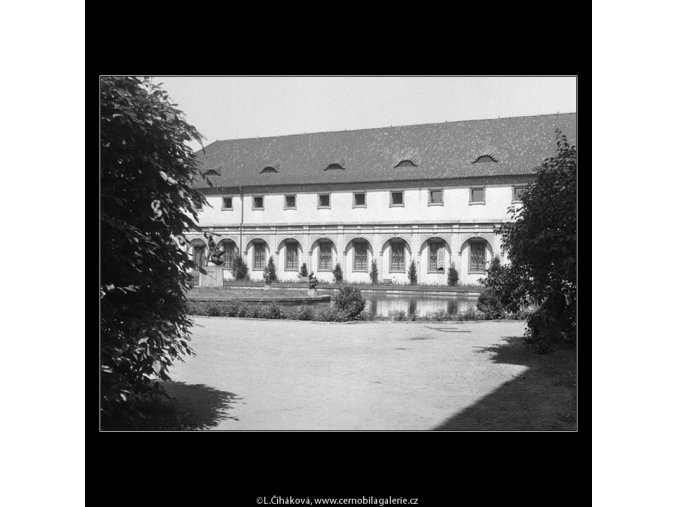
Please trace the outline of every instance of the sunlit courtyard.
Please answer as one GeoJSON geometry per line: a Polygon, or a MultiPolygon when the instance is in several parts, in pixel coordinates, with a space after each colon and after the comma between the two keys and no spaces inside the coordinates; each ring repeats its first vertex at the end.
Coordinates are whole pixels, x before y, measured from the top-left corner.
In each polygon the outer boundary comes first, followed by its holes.
{"type": "Polygon", "coordinates": [[[575,430],[575,358],[573,350],[542,356],[527,350],[519,338],[524,332],[524,322],[384,322],[332,323],[204,317],[195,317],[192,346],[197,354],[175,364],[167,389],[188,413],[186,429],[257,430],[575,430]]]}

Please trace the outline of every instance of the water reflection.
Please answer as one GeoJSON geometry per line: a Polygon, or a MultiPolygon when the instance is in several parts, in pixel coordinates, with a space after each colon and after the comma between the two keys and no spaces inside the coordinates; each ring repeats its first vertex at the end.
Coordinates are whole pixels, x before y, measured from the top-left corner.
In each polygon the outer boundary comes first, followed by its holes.
{"type": "Polygon", "coordinates": [[[415,314],[422,317],[443,310],[451,314],[458,313],[462,313],[470,309],[475,309],[477,302],[477,296],[417,296],[383,295],[378,294],[370,295],[364,294],[367,303],[366,308],[372,316],[389,317],[404,311],[408,317],[415,314]]]}

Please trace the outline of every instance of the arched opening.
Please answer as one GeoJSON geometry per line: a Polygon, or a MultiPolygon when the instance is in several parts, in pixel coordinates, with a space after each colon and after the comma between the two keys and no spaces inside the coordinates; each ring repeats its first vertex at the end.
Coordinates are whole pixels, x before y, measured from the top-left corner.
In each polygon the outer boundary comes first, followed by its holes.
{"type": "Polygon", "coordinates": [[[300,260],[302,253],[300,242],[297,239],[289,238],[282,241],[279,246],[278,251],[281,255],[285,271],[298,271],[300,267],[300,260]]]}
{"type": "Polygon", "coordinates": [[[493,250],[490,243],[485,238],[477,237],[473,237],[466,240],[463,244],[461,250],[463,258],[466,260],[467,269],[467,273],[473,275],[484,274],[488,264],[493,254],[493,250]]]}
{"type": "Polygon", "coordinates": [[[225,269],[231,270],[233,266],[233,261],[237,253],[237,247],[234,241],[230,239],[222,239],[217,244],[217,251],[221,254],[220,258],[223,263],[222,266],[225,269]]]}
{"type": "Polygon", "coordinates": [[[496,158],[490,155],[481,155],[475,159],[473,163],[489,163],[493,162],[493,163],[497,162],[496,158]]]}
{"type": "Polygon", "coordinates": [[[317,272],[330,272],[334,269],[336,247],[333,241],[327,238],[321,238],[314,241],[310,251],[316,258],[315,266],[317,272]]]}
{"type": "Polygon", "coordinates": [[[382,250],[387,256],[387,261],[386,265],[389,273],[405,273],[407,269],[407,257],[411,258],[411,249],[407,241],[401,238],[391,238],[384,243],[382,250]]]}
{"type": "Polygon", "coordinates": [[[373,258],[373,250],[369,241],[363,238],[353,238],[346,246],[347,262],[349,265],[352,272],[357,273],[367,273],[370,269],[370,258],[373,258]]]}
{"type": "Polygon", "coordinates": [[[248,243],[246,251],[247,251],[247,255],[251,262],[251,267],[252,271],[263,271],[266,267],[269,248],[267,242],[262,239],[253,239],[248,243]]]}
{"type": "Polygon", "coordinates": [[[409,159],[404,159],[395,165],[395,168],[404,167],[417,167],[417,164],[413,161],[409,159]]]}
{"type": "Polygon", "coordinates": [[[423,263],[425,263],[427,273],[444,273],[446,269],[450,264],[451,254],[450,246],[446,240],[440,237],[431,237],[424,241],[421,247],[421,258],[423,263]]]}

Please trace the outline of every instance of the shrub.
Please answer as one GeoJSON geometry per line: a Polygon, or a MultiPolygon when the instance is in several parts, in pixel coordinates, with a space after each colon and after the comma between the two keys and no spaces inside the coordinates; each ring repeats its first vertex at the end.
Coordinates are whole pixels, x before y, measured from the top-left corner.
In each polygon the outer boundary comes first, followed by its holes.
{"type": "Polygon", "coordinates": [[[345,321],[350,319],[346,311],[341,310],[337,308],[335,304],[329,306],[320,310],[314,314],[313,320],[319,321],[336,322],[340,322],[345,321]]]}
{"type": "Polygon", "coordinates": [[[527,322],[528,329],[525,336],[525,342],[540,353],[547,352],[561,345],[568,346],[574,345],[576,341],[575,306],[567,301],[561,293],[556,292],[548,296],[541,307],[528,317],[527,322]]]}
{"type": "Polygon", "coordinates": [[[300,271],[299,273],[301,277],[306,277],[308,276],[308,272],[306,263],[303,263],[301,266],[300,271]]]}
{"type": "Polygon", "coordinates": [[[248,279],[249,275],[248,271],[248,267],[246,262],[239,253],[235,257],[233,261],[232,271],[233,277],[237,280],[243,280],[248,279]]]}
{"type": "Polygon", "coordinates": [[[279,319],[283,318],[282,312],[279,306],[275,304],[261,308],[258,316],[259,318],[272,319],[279,319]]]}
{"type": "Polygon", "coordinates": [[[502,317],[505,312],[499,297],[495,294],[493,290],[489,289],[478,296],[477,309],[482,312],[487,314],[489,319],[497,319],[502,317]]]}
{"type": "Polygon", "coordinates": [[[349,319],[354,319],[364,310],[366,303],[359,289],[347,286],[341,287],[337,296],[335,297],[334,302],[338,310],[345,312],[349,319]]]}
{"type": "Polygon", "coordinates": [[[210,303],[207,308],[205,313],[209,316],[222,316],[223,314],[222,310],[219,305],[220,304],[214,303],[210,303]]]}
{"type": "Polygon", "coordinates": [[[226,316],[233,317],[238,315],[240,308],[240,303],[236,301],[228,301],[224,304],[223,311],[224,315],[226,316]]]}
{"type": "Polygon", "coordinates": [[[417,272],[416,265],[414,260],[412,260],[408,271],[408,277],[411,285],[416,285],[417,283],[417,272]]]}
{"type": "Polygon", "coordinates": [[[471,308],[464,312],[455,314],[454,316],[449,315],[451,320],[467,321],[478,320],[487,320],[486,314],[480,311],[471,308]]]}
{"type": "Polygon", "coordinates": [[[309,306],[304,305],[295,312],[294,318],[305,321],[313,319],[314,315],[312,308],[308,307],[309,306]]]}
{"type": "Polygon", "coordinates": [[[365,307],[360,313],[357,317],[356,320],[360,320],[364,321],[373,320],[373,316],[369,310],[365,307]]]}
{"type": "Polygon", "coordinates": [[[454,263],[452,262],[448,271],[447,282],[448,286],[457,286],[459,278],[459,276],[454,263]]]}
{"type": "Polygon", "coordinates": [[[440,309],[435,312],[434,312],[433,316],[434,320],[439,321],[443,321],[447,320],[447,313],[444,309],[440,309]]]}
{"type": "Polygon", "coordinates": [[[342,269],[340,263],[337,263],[334,268],[333,273],[335,283],[342,283],[343,281],[343,274],[342,269]]]}
{"type": "Polygon", "coordinates": [[[270,255],[269,260],[267,266],[264,271],[264,277],[266,272],[267,272],[269,281],[271,282],[277,280],[276,271],[276,269],[272,255],[271,257],[270,255]]]}
{"type": "Polygon", "coordinates": [[[378,281],[378,269],[375,260],[372,260],[371,265],[370,273],[369,274],[371,281],[372,284],[376,284],[378,281]]]}
{"type": "Polygon", "coordinates": [[[406,313],[403,311],[398,311],[394,316],[394,320],[397,321],[402,321],[406,320],[406,313]]]}

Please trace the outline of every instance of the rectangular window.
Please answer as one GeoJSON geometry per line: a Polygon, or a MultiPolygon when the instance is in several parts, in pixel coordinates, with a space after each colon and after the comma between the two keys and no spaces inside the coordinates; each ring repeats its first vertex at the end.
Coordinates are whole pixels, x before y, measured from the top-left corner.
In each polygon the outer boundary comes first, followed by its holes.
{"type": "Polygon", "coordinates": [[[403,193],[402,191],[392,191],[390,195],[391,197],[390,202],[390,206],[404,206],[403,193]]]}
{"type": "Polygon", "coordinates": [[[232,210],[232,197],[222,197],[222,210],[232,210]]]}
{"type": "Polygon", "coordinates": [[[296,207],[296,195],[286,195],[285,198],[285,209],[295,209],[296,207]]]}
{"type": "Polygon", "coordinates": [[[443,205],[443,193],[441,189],[436,189],[434,190],[430,190],[429,195],[429,205],[443,205]]]}
{"type": "Polygon", "coordinates": [[[516,186],[514,187],[513,188],[513,196],[512,201],[515,202],[522,202],[522,195],[526,187],[524,186],[516,186]]]}
{"type": "Polygon", "coordinates": [[[261,243],[255,243],[254,248],[254,257],[253,270],[263,270],[265,266],[265,261],[266,251],[265,244],[261,243]]]}
{"type": "Polygon", "coordinates": [[[286,257],[285,270],[294,271],[298,270],[298,245],[295,243],[286,243],[286,257]]]}
{"type": "Polygon", "coordinates": [[[485,188],[470,188],[470,203],[475,204],[485,204],[485,188]]]}
{"type": "Polygon", "coordinates": [[[200,202],[195,202],[195,209],[199,211],[203,210],[203,204],[200,202]]]}
{"type": "Polygon", "coordinates": [[[469,273],[483,273],[485,269],[485,246],[484,242],[470,242],[470,252],[469,273]]]}
{"type": "Polygon", "coordinates": [[[356,207],[366,207],[366,194],[364,193],[354,193],[354,202],[353,206],[356,207]]]}
{"type": "Polygon", "coordinates": [[[253,199],[253,209],[258,210],[262,210],[264,209],[264,205],[263,196],[254,196],[253,199]]]}
{"type": "Polygon", "coordinates": [[[428,272],[439,272],[444,271],[444,248],[443,243],[438,241],[430,242],[429,243],[428,272]]]}
{"type": "Polygon", "coordinates": [[[396,242],[391,242],[391,261],[390,272],[405,272],[405,254],[404,243],[400,241],[396,242]]]}
{"type": "Polygon", "coordinates": [[[329,208],[330,206],[330,194],[318,194],[318,208],[329,208]]]}
{"type": "Polygon", "coordinates": [[[360,271],[365,272],[368,270],[367,243],[363,241],[355,242],[354,243],[354,262],[353,271],[360,271]]]}
{"type": "Polygon", "coordinates": [[[322,241],[319,245],[319,260],[318,271],[332,271],[332,247],[330,242],[322,241]]]}

